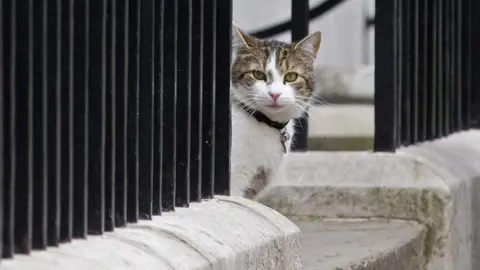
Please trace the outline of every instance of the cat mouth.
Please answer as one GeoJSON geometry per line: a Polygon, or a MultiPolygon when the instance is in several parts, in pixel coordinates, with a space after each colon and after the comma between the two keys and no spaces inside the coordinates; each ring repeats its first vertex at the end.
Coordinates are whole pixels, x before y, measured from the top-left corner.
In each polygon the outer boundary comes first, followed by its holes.
{"type": "Polygon", "coordinates": [[[283,105],[276,104],[272,104],[270,105],[266,105],[266,107],[274,109],[278,109],[283,107],[283,105]]]}

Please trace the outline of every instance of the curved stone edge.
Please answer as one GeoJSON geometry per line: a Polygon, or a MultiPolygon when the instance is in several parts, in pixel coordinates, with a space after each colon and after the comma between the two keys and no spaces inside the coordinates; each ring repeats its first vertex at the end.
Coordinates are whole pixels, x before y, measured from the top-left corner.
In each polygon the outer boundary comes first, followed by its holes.
{"type": "Polygon", "coordinates": [[[429,227],[425,243],[426,256],[435,261],[440,260],[444,261],[443,269],[480,269],[480,258],[476,255],[480,250],[480,202],[480,130],[472,130],[458,133],[438,140],[400,149],[396,154],[361,152],[312,152],[292,154],[286,164],[286,179],[278,179],[270,188],[260,195],[259,201],[287,216],[309,216],[344,218],[365,218],[372,217],[414,220],[429,227]]]}
{"type": "Polygon", "coordinates": [[[360,270],[377,269],[400,270],[414,270],[427,269],[427,261],[424,255],[425,249],[424,243],[426,235],[428,234],[428,229],[424,226],[414,222],[418,228],[415,234],[407,238],[403,238],[404,241],[394,246],[384,250],[380,253],[374,254],[370,256],[337,268],[334,270],[360,270]]]}
{"type": "Polygon", "coordinates": [[[238,198],[219,197],[219,198],[191,204],[189,208],[179,208],[174,212],[168,212],[150,221],[143,221],[101,236],[92,236],[85,240],[75,240],[58,248],[50,248],[45,251],[35,251],[29,256],[15,256],[14,260],[3,260],[0,266],[0,270],[40,270],[113,269],[117,270],[130,269],[163,269],[168,270],[187,269],[210,269],[227,270],[250,269],[301,269],[300,254],[300,229],[286,218],[275,211],[257,203],[238,198]]]}

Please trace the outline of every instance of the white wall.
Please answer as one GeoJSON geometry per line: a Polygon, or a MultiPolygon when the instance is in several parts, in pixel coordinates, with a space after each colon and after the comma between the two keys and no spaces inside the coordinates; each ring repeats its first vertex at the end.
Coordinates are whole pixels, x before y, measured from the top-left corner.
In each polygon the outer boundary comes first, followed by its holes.
{"type": "MultiPolygon", "coordinates": [[[[373,34],[367,39],[368,35],[365,31],[364,26],[366,14],[373,14],[374,10],[374,0],[348,0],[322,17],[310,22],[310,32],[318,30],[322,32],[322,43],[318,59],[319,64],[349,67],[357,67],[363,64],[373,64],[373,34]]],[[[261,29],[282,21],[289,19],[291,15],[291,0],[233,0],[233,21],[244,30],[248,32],[261,29]]],[[[290,31],[275,37],[281,40],[290,41],[290,31]]],[[[315,6],[324,0],[310,0],[310,7],[315,6]]]]}

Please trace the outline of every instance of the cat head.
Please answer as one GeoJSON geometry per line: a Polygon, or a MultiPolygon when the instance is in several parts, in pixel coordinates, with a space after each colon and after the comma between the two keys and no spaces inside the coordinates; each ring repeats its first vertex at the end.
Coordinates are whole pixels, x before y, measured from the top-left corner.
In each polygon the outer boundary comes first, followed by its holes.
{"type": "Polygon", "coordinates": [[[295,43],[290,44],[274,40],[261,40],[247,34],[233,24],[232,31],[232,64],[231,68],[232,98],[233,103],[241,103],[261,112],[273,120],[282,122],[299,117],[308,105],[313,93],[315,80],[314,75],[314,63],[321,41],[321,32],[316,32],[295,43]]]}

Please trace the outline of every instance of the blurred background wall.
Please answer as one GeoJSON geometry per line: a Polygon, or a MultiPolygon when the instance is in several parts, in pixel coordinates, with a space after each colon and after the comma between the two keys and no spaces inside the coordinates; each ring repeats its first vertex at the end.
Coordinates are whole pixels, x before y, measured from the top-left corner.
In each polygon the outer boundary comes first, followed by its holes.
{"type": "MultiPolygon", "coordinates": [[[[366,65],[373,64],[373,27],[369,31],[365,25],[367,17],[374,14],[374,0],[347,0],[321,17],[310,21],[310,32],[318,30],[322,32],[323,36],[322,44],[318,59],[320,65],[338,66],[352,68],[356,68],[362,65],[366,65]]],[[[276,23],[290,19],[291,15],[291,0],[233,0],[233,19],[236,24],[248,32],[263,29],[276,23]]],[[[290,41],[290,32],[286,32],[274,37],[281,40],[290,41]]],[[[310,0],[310,7],[314,7],[325,0],[310,0]]]]}

